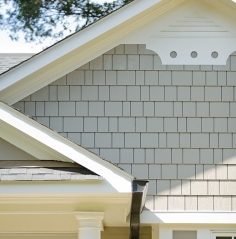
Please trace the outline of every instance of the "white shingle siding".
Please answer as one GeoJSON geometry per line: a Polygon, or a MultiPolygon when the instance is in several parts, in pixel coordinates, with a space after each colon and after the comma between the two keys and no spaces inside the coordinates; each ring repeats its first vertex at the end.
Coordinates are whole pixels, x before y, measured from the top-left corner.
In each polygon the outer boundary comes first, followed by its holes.
{"type": "Polygon", "coordinates": [[[149,179],[150,183],[146,206],[153,210],[236,210],[236,137],[236,71],[236,58],[233,54],[227,62],[227,66],[223,67],[201,66],[162,66],[159,57],[151,51],[145,50],[145,45],[121,45],[105,54],[30,96],[15,105],[15,106],[85,147],[118,165],[140,179],[149,179]]]}

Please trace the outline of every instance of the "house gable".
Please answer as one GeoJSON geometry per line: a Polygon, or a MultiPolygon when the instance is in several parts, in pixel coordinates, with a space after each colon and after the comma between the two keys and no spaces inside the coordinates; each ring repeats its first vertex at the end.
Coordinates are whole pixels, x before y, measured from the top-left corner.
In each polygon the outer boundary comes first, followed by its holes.
{"type": "MultiPolygon", "coordinates": [[[[234,19],[233,13],[236,9],[234,4],[232,9],[226,4],[229,0],[222,2],[217,0],[217,6],[223,5],[223,13],[213,6],[211,1],[201,1],[181,0],[175,1],[161,0],[156,0],[148,1],[143,0],[139,1],[135,1],[130,4],[89,27],[69,37],[32,58],[26,62],[0,76],[0,88],[1,94],[0,99],[7,103],[12,104],[49,84],[57,79],[83,65],[121,43],[146,44],[155,48],[157,52],[155,38],[149,38],[155,34],[155,27],[150,34],[142,34],[140,38],[135,35],[135,32],[140,32],[142,28],[146,29],[148,25],[157,22],[160,27],[159,22],[167,15],[177,11],[186,10],[186,8],[201,4],[214,9],[212,12],[207,12],[206,17],[211,13],[214,20],[218,21],[218,17],[213,16],[219,14],[226,22],[227,27],[231,33],[234,26],[234,19]],[[230,16],[225,15],[231,10],[230,16]],[[129,36],[133,34],[134,38],[129,36]],[[149,43],[153,41],[154,39],[154,43],[149,43]]],[[[215,64],[225,64],[227,57],[233,51],[231,47],[234,40],[227,38],[227,46],[228,50],[223,54],[221,50],[213,49],[211,53],[217,52],[219,57],[215,58],[208,54],[208,59],[215,64]]],[[[170,41],[167,48],[163,54],[157,50],[161,57],[168,55],[168,64],[179,64],[179,58],[174,59],[170,57],[169,47],[173,44],[170,41]]],[[[200,63],[196,59],[191,57],[191,61],[188,61],[188,64],[193,64],[200,63]]],[[[193,50],[190,46],[188,56],[192,52],[197,50],[202,52],[202,48],[193,50]]],[[[205,60],[202,64],[209,64],[209,61],[205,60]]],[[[184,53],[180,59],[185,60],[184,53]]],[[[170,52],[179,50],[178,50],[172,49],[170,52]]],[[[165,49],[161,48],[162,52],[165,49]]],[[[202,55],[198,54],[199,58],[202,55]]]]}
{"type": "MultiPolygon", "coordinates": [[[[150,180],[145,212],[141,216],[141,223],[156,225],[157,230],[152,229],[154,238],[167,239],[173,239],[173,230],[190,230],[197,231],[198,238],[210,238],[210,230],[229,228],[230,230],[235,228],[235,221],[236,149],[235,125],[236,115],[235,94],[236,58],[235,54],[231,54],[225,66],[211,65],[163,65],[159,56],[154,52],[146,49],[145,45],[140,43],[148,36],[137,31],[136,40],[139,44],[130,44],[120,45],[60,78],[56,81],[42,88],[16,104],[18,108],[58,131],[63,135],[74,140],[90,150],[117,164],[140,179],[146,179],[150,180]]],[[[202,11],[189,11],[190,15],[184,15],[180,12],[181,16],[207,17],[202,11]]],[[[222,5],[225,12],[229,10],[228,1],[217,1],[216,8],[222,5]]],[[[136,38],[131,36],[121,43],[134,43],[136,38]]],[[[192,1],[182,1],[181,3],[195,3],[192,1]]],[[[158,19],[153,10],[153,19],[158,19]]],[[[180,19],[177,15],[173,24],[180,19]]],[[[168,24],[162,29],[168,29],[168,24]]],[[[150,26],[146,31],[152,30],[150,26]]],[[[148,32],[155,35],[154,31],[148,32]]],[[[212,0],[206,2],[212,4],[212,0]]],[[[172,30],[171,34],[176,33],[172,30]]]]}
{"type": "Polygon", "coordinates": [[[146,224],[154,211],[153,222],[157,220],[160,210],[166,212],[176,210],[184,212],[193,210],[199,213],[207,210],[215,213],[220,210],[228,211],[235,206],[235,192],[234,187],[236,178],[233,173],[236,165],[235,136],[235,98],[234,89],[235,85],[236,57],[233,53],[229,58],[226,66],[184,65],[162,65],[159,56],[154,52],[146,49],[144,44],[122,44],[54,82],[19,102],[14,106],[29,114],[32,109],[33,115],[39,122],[43,122],[67,137],[74,140],[86,148],[118,165],[139,179],[150,179],[146,207],[151,211],[144,212],[146,224]],[[43,109],[38,114],[34,107],[43,109]],[[76,129],[70,125],[77,125],[76,129]]]}

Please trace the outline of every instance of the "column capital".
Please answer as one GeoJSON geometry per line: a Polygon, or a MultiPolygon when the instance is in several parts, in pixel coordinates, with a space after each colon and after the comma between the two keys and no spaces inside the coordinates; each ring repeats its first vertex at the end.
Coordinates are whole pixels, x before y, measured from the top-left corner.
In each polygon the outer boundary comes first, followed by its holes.
{"type": "Polygon", "coordinates": [[[91,228],[89,229],[96,228],[101,230],[99,231],[103,231],[103,224],[102,222],[104,218],[104,212],[75,212],[74,214],[79,223],[79,230],[82,230],[86,228],[91,228]]]}

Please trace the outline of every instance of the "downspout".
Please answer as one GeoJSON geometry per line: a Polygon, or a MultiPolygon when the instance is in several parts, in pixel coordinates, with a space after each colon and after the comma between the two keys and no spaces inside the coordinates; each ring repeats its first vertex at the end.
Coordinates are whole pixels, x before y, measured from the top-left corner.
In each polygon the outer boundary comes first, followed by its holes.
{"type": "Polygon", "coordinates": [[[148,185],[148,181],[142,180],[134,180],[132,183],[132,198],[131,209],[130,228],[130,239],[139,239],[140,221],[140,215],[144,207],[146,199],[148,185]]]}

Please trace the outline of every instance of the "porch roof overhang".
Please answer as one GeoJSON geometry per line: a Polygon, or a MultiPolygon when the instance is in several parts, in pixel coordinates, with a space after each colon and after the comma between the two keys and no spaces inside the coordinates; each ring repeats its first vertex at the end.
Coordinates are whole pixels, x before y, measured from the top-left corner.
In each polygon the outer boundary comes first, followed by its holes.
{"type": "Polygon", "coordinates": [[[6,232],[74,232],[78,231],[78,224],[75,215],[78,211],[97,212],[104,212],[104,226],[119,226],[124,227],[129,226],[129,216],[132,198],[132,182],[134,177],[116,166],[94,154],[32,119],[4,103],[0,101],[0,138],[1,138],[33,156],[37,160],[17,161],[0,161],[0,172],[1,176],[0,185],[0,221],[3,222],[0,226],[0,234],[6,232]],[[36,229],[36,225],[41,227],[36,229]]]}
{"type": "Polygon", "coordinates": [[[101,158],[97,155],[76,144],[68,139],[63,137],[56,132],[39,123],[11,107],[0,101],[0,137],[5,140],[40,160],[49,160],[65,162],[78,164],[87,169],[104,178],[106,182],[110,185],[114,192],[123,193],[132,193],[132,182],[134,177],[115,165],[101,158]]]}

